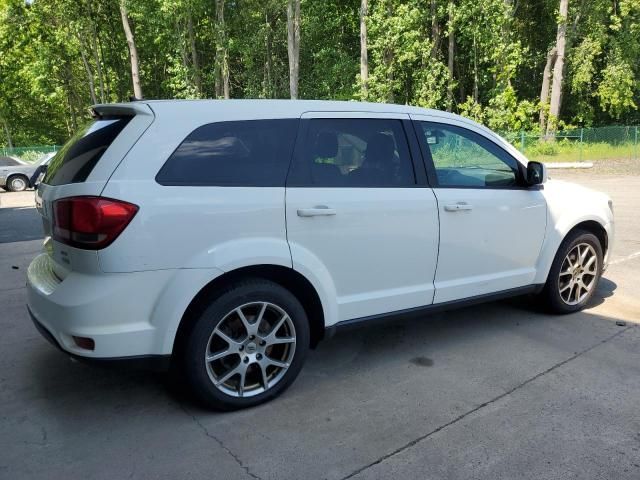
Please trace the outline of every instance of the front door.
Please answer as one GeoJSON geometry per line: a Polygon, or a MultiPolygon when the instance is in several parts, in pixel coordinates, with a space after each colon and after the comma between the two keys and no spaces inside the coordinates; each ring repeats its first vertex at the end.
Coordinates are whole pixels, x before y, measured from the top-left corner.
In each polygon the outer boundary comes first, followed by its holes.
{"type": "Polygon", "coordinates": [[[546,222],[546,203],[538,187],[528,188],[523,181],[523,169],[517,160],[501,147],[485,136],[462,126],[418,120],[415,124],[432,176],[431,180],[438,203],[440,218],[440,241],[438,263],[435,279],[435,294],[434,303],[438,303],[467,298],[530,285],[536,275],[536,264],[545,234],[546,222]]]}
{"type": "Polygon", "coordinates": [[[433,279],[437,256],[438,231],[437,204],[432,190],[416,179],[415,167],[419,165],[413,161],[406,134],[413,133],[407,115],[381,115],[343,112],[323,113],[303,115],[299,142],[287,183],[286,200],[287,233],[294,267],[329,290],[326,295],[335,313],[328,323],[358,318],[431,304],[433,299],[433,279]]]}

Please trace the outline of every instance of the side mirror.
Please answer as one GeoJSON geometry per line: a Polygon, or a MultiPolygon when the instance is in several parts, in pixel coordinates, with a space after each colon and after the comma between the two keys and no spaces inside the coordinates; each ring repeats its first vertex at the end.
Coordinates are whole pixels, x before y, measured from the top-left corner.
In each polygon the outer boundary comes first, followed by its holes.
{"type": "Polygon", "coordinates": [[[527,183],[530,185],[537,185],[542,184],[547,181],[547,173],[546,166],[542,163],[534,161],[529,161],[527,165],[527,183]]]}

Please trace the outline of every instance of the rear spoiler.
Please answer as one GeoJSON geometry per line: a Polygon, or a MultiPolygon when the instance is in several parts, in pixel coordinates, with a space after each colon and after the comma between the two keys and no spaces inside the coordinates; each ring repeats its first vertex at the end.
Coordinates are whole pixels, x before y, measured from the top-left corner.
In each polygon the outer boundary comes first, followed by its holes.
{"type": "Polygon", "coordinates": [[[129,116],[142,115],[155,116],[152,110],[146,103],[139,102],[129,103],[100,104],[92,106],[92,111],[95,117],[110,116],[118,115],[119,116],[129,116]]]}

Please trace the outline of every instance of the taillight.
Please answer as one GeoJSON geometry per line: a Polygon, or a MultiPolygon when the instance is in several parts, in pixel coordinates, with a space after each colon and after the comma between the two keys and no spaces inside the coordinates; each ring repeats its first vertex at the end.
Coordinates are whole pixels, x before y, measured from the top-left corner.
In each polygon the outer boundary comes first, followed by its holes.
{"type": "Polygon", "coordinates": [[[111,244],[126,227],[138,211],[138,206],[123,201],[107,198],[87,196],[64,198],[53,202],[53,238],[58,241],[77,248],[95,250],[104,248],[111,244]]]}

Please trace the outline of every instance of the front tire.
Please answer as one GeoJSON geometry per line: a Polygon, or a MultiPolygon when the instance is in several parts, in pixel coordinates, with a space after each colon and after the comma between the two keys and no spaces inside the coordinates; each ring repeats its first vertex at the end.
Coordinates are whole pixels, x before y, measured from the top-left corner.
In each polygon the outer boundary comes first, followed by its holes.
{"type": "Polygon", "coordinates": [[[254,406],[265,402],[279,395],[295,380],[303,365],[309,346],[309,324],[304,308],[295,296],[277,283],[261,279],[251,279],[230,285],[197,317],[187,336],[181,355],[183,373],[192,391],[206,406],[219,410],[234,410],[254,406]]]}
{"type": "Polygon", "coordinates": [[[565,314],[578,311],[584,308],[593,296],[602,272],[603,258],[602,246],[596,236],[586,231],[578,230],[567,236],[558,249],[541,295],[548,309],[554,313],[565,314]]]}

